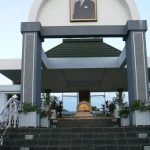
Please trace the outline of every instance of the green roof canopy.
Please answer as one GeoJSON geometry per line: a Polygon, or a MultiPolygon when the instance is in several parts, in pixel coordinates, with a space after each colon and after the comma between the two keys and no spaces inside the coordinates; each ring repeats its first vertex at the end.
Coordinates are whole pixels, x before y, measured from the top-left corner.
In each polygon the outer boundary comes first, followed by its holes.
{"type": "Polygon", "coordinates": [[[104,43],[102,39],[64,39],[62,44],[59,45],[46,52],[47,57],[54,58],[72,57],[118,57],[120,55],[121,51],[105,43],[104,43]]]}

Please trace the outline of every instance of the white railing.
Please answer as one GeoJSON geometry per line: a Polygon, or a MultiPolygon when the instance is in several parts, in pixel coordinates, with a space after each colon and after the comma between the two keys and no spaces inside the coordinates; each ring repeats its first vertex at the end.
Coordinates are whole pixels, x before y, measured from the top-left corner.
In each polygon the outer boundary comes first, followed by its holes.
{"type": "Polygon", "coordinates": [[[10,127],[10,126],[15,128],[17,125],[19,121],[19,119],[18,121],[19,115],[18,110],[20,106],[20,102],[18,101],[16,96],[12,96],[7,102],[3,109],[0,113],[0,127],[5,129],[9,127],[10,127]]]}
{"type": "Polygon", "coordinates": [[[16,96],[12,96],[8,101],[0,113],[0,130],[3,130],[3,133],[1,133],[0,138],[0,145],[3,145],[3,137],[8,127],[14,127],[14,128],[18,125],[19,121],[18,118],[19,120],[19,115],[18,111],[20,106],[20,102],[18,101],[16,96]]]}

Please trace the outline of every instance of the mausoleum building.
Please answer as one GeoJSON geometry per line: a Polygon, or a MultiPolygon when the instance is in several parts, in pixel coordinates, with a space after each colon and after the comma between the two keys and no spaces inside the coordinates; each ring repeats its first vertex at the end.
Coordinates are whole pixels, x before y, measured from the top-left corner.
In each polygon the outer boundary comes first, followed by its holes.
{"type": "MultiPolygon", "coordinates": [[[[146,150],[150,149],[149,143],[150,139],[150,112],[146,110],[130,112],[126,117],[121,120],[113,116],[109,110],[110,117],[106,115],[105,110],[103,116],[94,117],[90,103],[90,92],[114,92],[119,91],[120,96],[122,91],[129,92],[129,105],[131,105],[137,100],[145,104],[144,108],[148,106],[149,102],[150,63],[150,57],[147,57],[146,38],[145,34],[147,30],[147,21],[139,17],[139,13],[136,5],[136,1],[132,0],[34,0],[29,14],[28,21],[21,23],[22,45],[22,59],[0,59],[0,73],[13,81],[14,85],[0,85],[0,132],[0,149],[31,150],[37,149],[48,150],[98,150],[102,149],[107,150],[112,149],[121,150],[119,149],[132,150],[146,150]],[[70,117],[66,116],[61,118],[56,118],[56,111],[50,107],[46,107],[46,116],[39,116],[37,109],[33,111],[24,113],[18,110],[23,111],[19,105],[28,103],[28,107],[32,108],[36,105],[41,107],[41,93],[47,91],[48,96],[50,92],[79,92],[79,99],[75,115],[70,117]],[[118,49],[104,42],[104,38],[121,38],[125,45],[123,49],[118,49]],[[44,50],[42,46],[46,39],[51,39],[53,38],[62,38],[62,43],[48,50],[44,50]],[[14,96],[9,99],[9,94],[20,94],[19,102],[14,96]],[[140,116],[138,120],[135,116],[140,116]]],[[[59,108],[62,108],[62,102],[59,102],[59,108]]],[[[62,115],[59,109],[59,115],[62,115]]],[[[113,110],[114,115],[116,110],[113,110]]]]}

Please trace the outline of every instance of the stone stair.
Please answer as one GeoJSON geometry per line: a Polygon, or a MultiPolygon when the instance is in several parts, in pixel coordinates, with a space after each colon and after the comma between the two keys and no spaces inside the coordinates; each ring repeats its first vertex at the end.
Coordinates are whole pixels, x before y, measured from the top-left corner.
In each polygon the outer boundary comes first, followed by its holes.
{"type": "Polygon", "coordinates": [[[62,119],[58,121],[56,128],[28,128],[8,129],[7,133],[6,133],[4,141],[4,146],[0,149],[7,150],[144,150],[144,146],[150,146],[150,126],[142,127],[115,127],[108,125],[108,123],[106,127],[103,126],[107,124],[101,123],[105,120],[100,120],[84,119],[78,120],[66,119],[64,120],[62,119]]]}
{"type": "Polygon", "coordinates": [[[57,122],[57,127],[73,127],[71,128],[78,127],[111,127],[115,124],[112,122],[112,118],[100,118],[96,119],[90,118],[90,120],[88,116],[85,120],[85,116],[84,119],[78,118],[73,118],[59,119],[58,124],[57,122]]]}

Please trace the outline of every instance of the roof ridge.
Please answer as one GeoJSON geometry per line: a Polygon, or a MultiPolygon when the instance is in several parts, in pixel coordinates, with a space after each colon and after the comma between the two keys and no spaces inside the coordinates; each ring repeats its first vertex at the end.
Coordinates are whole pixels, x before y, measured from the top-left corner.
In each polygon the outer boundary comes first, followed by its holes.
{"type": "Polygon", "coordinates": [[[73,43],[78,42],[76,43],[80,43],[84,42],[82,43],[89,42],[87,43],[91,42],[89,43],[96,42],[103,42],[103,39],[101,38],[94,38],[96,39],[90,38],[84,38],[80,39],[63,39],[63,43],[73,43]]]}

